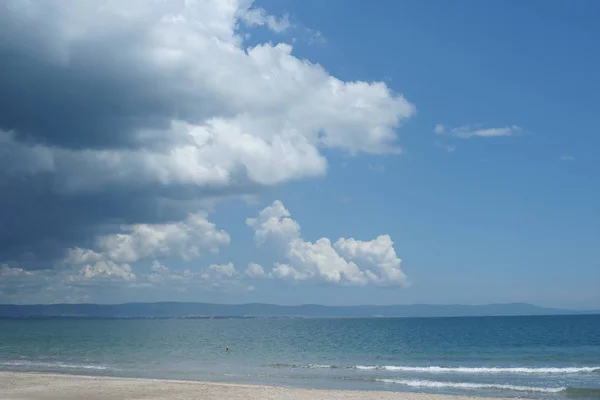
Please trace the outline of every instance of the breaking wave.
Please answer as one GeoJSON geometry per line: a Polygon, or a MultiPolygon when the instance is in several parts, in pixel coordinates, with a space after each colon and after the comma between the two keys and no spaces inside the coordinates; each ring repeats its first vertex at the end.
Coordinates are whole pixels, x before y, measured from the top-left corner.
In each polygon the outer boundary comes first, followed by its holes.
{"type": "Polygon", "coordinates": [[[567,391],[569,389],[565,387],[553,387],[549,388],[529,386],[524,386],[505,384],[468,383],[466,382],[446,382],[422,380],[407,380],[385,379],[378,379],[375,381],[391,384],[397,384],[417,388],[440,388],[471,389],[475,390],[482,389],[503,390],[529,392],[550,393],[558,393],[567,391]]]}
{"type": "Polygon", "coordinates": [[[111,370],[112,368],[102,365],[92,365],[72,364],[56,362],[47,362],[25,361],[0,361],[0,367],[6,367],[29,368],[58,369],[65,369],[78,370],[82,369],[87,370],[111,370]]]}
{"type": "Polygon", "coordinates": [[[357,365],[353,366],[333,365],[311,364],[304,365],[294,364],[273,364],[272,367],[281,368],[304,368],[327,369],[353,369],[360,370],[414,372],[421,373],[432,373],[436,374],[441,373],[470,374],[540,374],[544,375],[549,374],[576,374],[600,372],[600,366],[582,367],[540,367],[536,368],[532,367],[456,367],[434,366],[414,367],[416,366],[396,366],[392,365],[382,366],[369,366],[357,365]]]}

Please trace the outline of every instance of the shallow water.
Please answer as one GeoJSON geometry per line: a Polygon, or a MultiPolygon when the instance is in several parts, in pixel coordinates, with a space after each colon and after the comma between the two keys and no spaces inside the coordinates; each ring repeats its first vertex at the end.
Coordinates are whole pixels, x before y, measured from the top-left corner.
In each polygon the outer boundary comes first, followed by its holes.
{"type": "Polygon", "coordinates": [[[0,320],[0,369],[14,371],[61,372],[80,374],[244,382],[323,388],[410,391],[510,397],[600,399],[600,316],[544,316],[530,317],[372,319],[312,319],[142,320],[0,320]]]}

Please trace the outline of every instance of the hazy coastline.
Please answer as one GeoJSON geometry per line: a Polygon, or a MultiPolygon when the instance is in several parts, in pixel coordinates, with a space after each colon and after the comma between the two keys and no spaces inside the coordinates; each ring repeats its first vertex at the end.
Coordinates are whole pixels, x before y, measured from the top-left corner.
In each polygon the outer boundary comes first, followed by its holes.
{"type": "Polygon", "coordinates": [[[149,303],[95,304],[90,303],[70,304],[23,305],[7,304],[0,304],[0,318],[156,318],[185,318],[189,319],[214,318],[374,318],[397,317],[458,317],[574,315],[596,314],[600,311],[584,310],[573,310],[549,308],[523,303],[490,304],[484,305],[442,305],[426,304],[333,306],[313,304],[291,305],[264,304],[260,303],[239,304],[192,303],[186,302],[157,302],[149,303]]]}

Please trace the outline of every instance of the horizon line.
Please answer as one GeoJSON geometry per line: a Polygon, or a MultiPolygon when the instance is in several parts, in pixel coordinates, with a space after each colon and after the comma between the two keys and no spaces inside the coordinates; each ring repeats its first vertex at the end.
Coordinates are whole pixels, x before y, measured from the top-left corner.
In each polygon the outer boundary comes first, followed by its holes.
{"type": "Polygon", "coordinates": [[[0,303],[0,306],[14,306],[18,307],[27,306],[78,306],[87,305],[116,306],[138,304],[150,305],[155,304],[196,304],[226,306],[243,306],[254,305],[284,307],[306,307],[310,306],[317,307],[340,308],[359,307],[413,307],[417,306],[434,307],[479,307],[502,306],[516,306],[514,305],[534,307],[547,310],[566,311],[585,311],[598,313],[600,310],[577,308],[567,308],[542,306],[530,303],[522,302],[491,303],[475,304],[462,304],[458,303],[450,304],[428,303],[392,304],[366,304],[344,305],[333,305],[312,303],[294,304],[283,304],[258,302],[238,303],[219,303],[196,301],[131,301],[133,302],[110,303],[96,303],[92,302],[84,303],[28,303],[24,304],[10,303],[0,303]]]}

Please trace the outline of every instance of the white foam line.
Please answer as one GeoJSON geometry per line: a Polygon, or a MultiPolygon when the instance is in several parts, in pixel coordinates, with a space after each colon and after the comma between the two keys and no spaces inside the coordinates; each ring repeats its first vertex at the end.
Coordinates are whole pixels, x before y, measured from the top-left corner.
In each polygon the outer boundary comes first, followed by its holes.
{"type": "Polygon", "coordinates": [[[553,393],[557,393],[565,391],[566,387],[556,387],[552,388],[536,387],[501,384],[484,384],[460,382],[445,382],[421,380],[405,380],[383,379],[377,379],[377,381],[384,383],[399,384],[411,387],[448,388],[467,389],[493,389],[519,391],[532,392],[553,393]]]}
{"type": "Polygon", "coordinates": [[[275,366],[294,368],[335,369],[354,369],[358,370],[414,372],[427,373],[451,373],[474,374],[572,374],[600,372],[600,366],[586,367],[540,367],[536,368],[530,367],[450,367],[434,366],[420,367],[387,365],[389,366],[367,366],[361,365],[351,366],[333,365],[311,364],[305,365],[287,364],[276,364],[275,366]]]}
{"type": "Polygon", "coordinates": [[[497,374],[501,373],[520,374],[570,374],[600,371],[600,367],[542,367],[538,368],[520,367],[442,367],[438,366],[420,367],[398,366],[356,366],[356,369],[373,370],[382,370],[397,371],[416,372],[439,373],[454,373],[477,374],[497,374]]]}
{"type": "Polygon", "coordinates": [[[10,361],[8,362],[0,362],[0,365],[6,366],[29,367],[55,368],[76,369],[104,370],[108,370],[110,367],[95,365],[81,365],[58,363],[39,362],[21,361],[10,361]]]}

